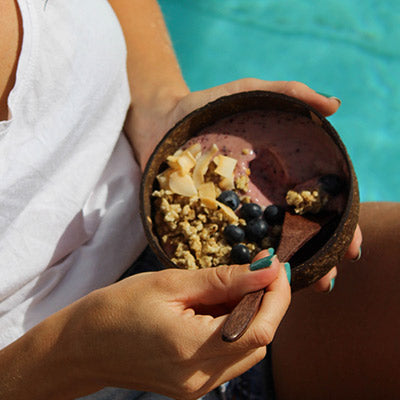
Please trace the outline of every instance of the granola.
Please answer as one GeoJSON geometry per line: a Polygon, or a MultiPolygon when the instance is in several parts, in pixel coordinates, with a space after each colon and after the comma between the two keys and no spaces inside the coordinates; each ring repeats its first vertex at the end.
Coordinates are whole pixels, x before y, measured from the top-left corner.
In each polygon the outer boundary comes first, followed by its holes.
{"type": "Polygon", "coordinates": [[[221,207],[211,208],[198,196],[186,197],[164,189],[153,192],[154,202],[156,211],[156,226],[162,242],[166,247],[172,261],[180,267],[191,269],[210,267],[229,263],[231,248],[223,236],[223,231],[225,227],[233,222],[240,224],[244,222],[238,218],[233,221],[231,215],[226,213],[221,207]]]}
{"type": "MultiPolygon", "coordinates": [[[[224,264],[249,262],[262,249],[277,248],[281,238],[283,218],[278,222],[265,222],[264,211],[259,205],[252,203],[249,195],[250,169],[246,168],[244,173],[238,176],[234,175],[237,160],[220,154],[216,143],[204,151],[198,143],[186,149],[180,149],[167,158],[168,168],[157,176],[159,188],[153,191],[154,224],[161,243],[166,253],[177,266],[188,269],[208,268],[224,264]],[[256,208],[258,225],[248,219],[241,210],[248,209],[247,205],[256,208]],[[243,257],[237,262],[233,257],[235,246],[239,246],[243,257]],[[225,230],[230,224],[238,228],[225,230]],[[227,235],[229,230],[231,237],[227,235]]],[[[286,197],[287,206],[293,207],[295,213],[299,214],[320,212],[328,200],[326,191],[308,187],[303,190],[288,190],[286,197]]],[[[251,151],[245,148],[245,152],[251,151]]]]}
{"type": "MultiPolygon", "coordinates": [[[[245,228],[247,222],[238,216],[231,208],[217,200],[221,193],[227,190],[233,190],[241,197],[244,203],[251,201],[247,195],[250,171],[248,168],[245,174],[235,177],[234,172],[237,160],[218,154],[218,148],[215,144],[202,153],[200,146],[195,145],[185,150],[180,149],[172,155],[167,158],[168,168],[157,176],[159,188],[152,193],[155,211],[155,225],[162,244],[165,250],[175,264],[184,268],[191,269],[206,268],[231,263],[230,256],[232,248],[224,236],[224,229],[229,225],[233,224],[245,228]]],[[[252,243],[245,243],[253,256],[260,248],[252,243]]]]}
{"type": "Polygon", "coordinates": [[[294,207],[294,213],[302,215],[308,213],[316,214],[319,213],[328,201],[328,195],[322,191],[317,189],[311,189],[309,190],[302,190],[300,191],[290,190],[287,192],[286,199],[287,204],[294,207]]]}

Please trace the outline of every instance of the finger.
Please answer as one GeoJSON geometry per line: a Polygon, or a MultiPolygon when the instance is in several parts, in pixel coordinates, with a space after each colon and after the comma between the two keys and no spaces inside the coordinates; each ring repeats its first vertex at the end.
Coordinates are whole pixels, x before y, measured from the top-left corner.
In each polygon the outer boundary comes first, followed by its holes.
{"type": "MultiPolygon", "coordinates": [[[[237,297],[236,296],[230,301],[225,301],[222,305],[221,303],[217,304],[207,304],[203,303],[196,306],[195,311],[196,313],[201,314],[211,315],[215,317],[227,314],[231,312],[238,302],[243,296],[237,297]]],[[[270,249],[261,251],[256,255],[252,261],[252,268],[257,268],[257,263],[254,263],[257,261],[274,254],[274,250],[272,248],[270,249]]]]}
{"type": "Polygon", "coordinates": [[[284,264],[279,264],[279,273],[277,277],[268,287],[264,295],[259,311],[256,315],[247,332],[235,344],[250,348],[260,347],[268,345],[272,340],[278,327],[288,308],[291,300],[291,290],[284,264]]]}
{"type": "Polygon", "coordinates": [[[312,286],[315,291],[320,292],[331,292],[333,289],[335,281],[337,274],[337,269],[338,268],[334,267],[323,277],[315,283],[312,286]]]}
{"type": "Polygon", "coordinates": [[[237,93],[256,90],[262,90],[275,92],[285,94],[292,97],[298,98],[318,110],[322,115],[327,116],[331,115],[337,111],[341,103],[339,99],[335,97],[328,97],[318,93],[303,83],[294,81],[269,81],[252,78],[246,78],[234,81],[207,89],[191,93],[180,101],[178,105],[172,112],[170,116],[170,126],[172,126],[185,115],[198,108],[221,97],[237,93]]]}
{"type": "Polygon", "coordinates": [[[315,108],[325,116],[333,115],[341,105],[341,101],[337,98],[333,96],[328,96],[318,93],[303,83],[295,81],[268,81],[252,78],[245,78],[216,87],[219,89],[214,94],[225,95],[246,91],[257,90],[266,90],[285,94],[289,96],[297,98],[305,102],[315,108]]]}
{"type": "Polygon", "coordinates": [[[221,337],[221,330],[228,316],[229,315],[225,315],[214,318],[207,316],[192,313],[192,323],[196,332],[199,332],[198,337],[206,338],[207,345],[202,348],[212,354],[229,354],[242,353],[260,347],[266,346],[272,339],[278,326],[284,315],[290,302],[291,291],[284,265],[280,263],[275,255],[273,259],[272,267],[277,269],[277,273],[274,280],[268,285],[258,312],[247,331],[240,339],[232,343],[224,342],[221,337]]]}
{"type": "Polygon", "coordinates": [[[279,270],[279,262],[273,262],[273,257],[265,250],[256,256],[255,261],[264,260],[261,264],[264,268],[251,271],[248,264],[244,265],[223,266],[192,271],[181,271],[180,278],[177,284],[179,291],[175,299],[179,300],[186,306],[198,304],[210,305],[224,303],[230,303],[233,301],[237,301],[242,298],[244,294],[264,288],[277,278],[279,270]]]}
{"type": "Polygon", "coordinates": [[[361,255],[362,234],[359,225],[357,225],[352,241],[346,253],[345,257],[348,259],[353,260],[358,260],[361,255]]]}

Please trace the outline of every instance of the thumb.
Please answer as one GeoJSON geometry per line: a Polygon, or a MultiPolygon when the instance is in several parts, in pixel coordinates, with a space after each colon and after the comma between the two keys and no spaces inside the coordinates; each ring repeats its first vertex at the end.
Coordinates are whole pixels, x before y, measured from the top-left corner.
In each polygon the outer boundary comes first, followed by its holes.
{"type": "Polygon", "coordinates": [[[232,302],[241,299],[244,294],[261,289],[266,287],[274,281],[279,273],[280,264],[276,256],[264,250],[255,257],[252,264],[224,266],[193,271],[187,271],[181,284],[185,289],[183,294],[185,298],[183,299],[186,303],[212,305],[232,302]],[[258,269],[251,270],[253,266],[258,269]]]}

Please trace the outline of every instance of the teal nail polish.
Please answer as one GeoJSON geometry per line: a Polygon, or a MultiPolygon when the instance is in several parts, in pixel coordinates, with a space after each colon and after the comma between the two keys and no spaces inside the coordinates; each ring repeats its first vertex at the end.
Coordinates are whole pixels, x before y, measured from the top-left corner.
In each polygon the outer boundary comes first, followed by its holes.
{"type": "Polygon", "coordinates": [[[332,278],[330,284],[329,291],[330,293],[333,289],[335,284],[335,278],[332,278]]]}
{"type": "Polygon", "coordinates": [[[291,281],[291,268],[289,263],[287,262],[285,263],[284,264],[284,268],[285,266],[286,274],[290,285],[291,281]]]}
{"type": "Polygon", "coordinates": [[[334,97],[332,95],[321,92],[316,91],[318,92],[317,93],[325,97],[329,98],[334,97]]]}
{"type": "Polygon", "coordinates": [[[319,94],[325,97],[330,99],[334,99],[338,101],[339,103],[340,106],[341,104],[341,100],[335,96],[332,96],[332,95],[321,92],[316,92],[319,94]]]}
{"type": "Polygon", "coordinates": [[[251,271],[260,270],[258,269],[268,268],[272,263],[273,255],[271,255],[266,257],[265,257],[254,262],[250,264],[249,268],[251,271]]]}
{"type": "Polygon", "coordinates": [[[272,248],[268,248],[267,250],[271,256],[275,254],[275,250],[272,248]]]}

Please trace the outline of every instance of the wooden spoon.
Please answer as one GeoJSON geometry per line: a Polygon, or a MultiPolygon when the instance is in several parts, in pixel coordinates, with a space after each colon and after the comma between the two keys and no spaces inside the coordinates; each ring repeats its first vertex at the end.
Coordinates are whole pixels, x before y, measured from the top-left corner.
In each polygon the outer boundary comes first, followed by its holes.
{"type": "MultiPolygon", "coordinates": [[[[319,219],[315,218],[311,219],[300,215],[292,214],[286,211],[282,228],[281,240],[276,253],[280,262],[286,262],[308,241],[316,235],[321,229],[331,218],[326,218],[319,219]]],[[[222,340],[229,342],[233,342],[239,339],[244,333],[257,312],[265,291],[264,288],[260,290],[246,294],[233,310],[226,320],[222,330],[222,340]]]]}

